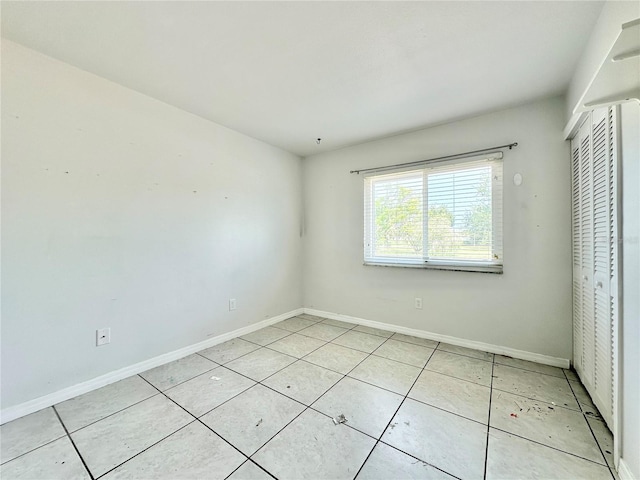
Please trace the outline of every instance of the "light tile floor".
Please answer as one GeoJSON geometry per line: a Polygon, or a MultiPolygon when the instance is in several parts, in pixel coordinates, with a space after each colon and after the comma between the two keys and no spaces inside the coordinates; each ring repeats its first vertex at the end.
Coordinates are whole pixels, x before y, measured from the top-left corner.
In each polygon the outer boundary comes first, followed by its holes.
{"type": "Polygon", "coordinates": [[[303,314],[5,424],[0,429],[1,479],[120,479],[124,478],[265,479],[428,479],[612,478],[612,436],[577,377],[570,371],[493,354],[303,314]],[[348,422],[336,425],[331,418],[344,414],[348,422]]]}

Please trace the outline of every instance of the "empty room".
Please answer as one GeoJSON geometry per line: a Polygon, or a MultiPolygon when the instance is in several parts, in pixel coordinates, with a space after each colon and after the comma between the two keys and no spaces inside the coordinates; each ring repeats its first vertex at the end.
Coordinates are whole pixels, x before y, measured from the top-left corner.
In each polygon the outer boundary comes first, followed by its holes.
{"type": "Polygon", "coordinates": [[[1,8],[1,290],[0,475],[1,479],[183,479],[254,480],[555,479],[640,480],[640,2],[631,1],[2,1],[1,8]]]}

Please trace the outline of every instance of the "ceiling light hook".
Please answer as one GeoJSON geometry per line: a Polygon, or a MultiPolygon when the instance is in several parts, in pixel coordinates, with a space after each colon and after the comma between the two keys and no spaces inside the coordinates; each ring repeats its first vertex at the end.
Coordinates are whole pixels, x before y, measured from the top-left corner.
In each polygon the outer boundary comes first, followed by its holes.
{"type": "Polygon", "coordinates": [[[321,138],[317,138],[316,140],[316,144],[319,145],[320,145],[322,139],[321,138]]]}

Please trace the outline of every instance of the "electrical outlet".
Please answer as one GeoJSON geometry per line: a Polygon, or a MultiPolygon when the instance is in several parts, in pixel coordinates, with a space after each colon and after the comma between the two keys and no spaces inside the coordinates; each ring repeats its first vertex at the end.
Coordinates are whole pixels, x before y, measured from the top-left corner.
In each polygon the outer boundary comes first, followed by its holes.
{"type": "Polygon", "coordinates": [[[109,344],[110,342],[110,328],[102,328],[104,329],[100,329],[96,330],[96,346],[100,346],[102,345],[109,344]]]}
{"type": "Polygon", "coordinates": [[[230,300],[229,298],[229,311],[233,311],[236,310],[237,306],[236,305],[236,300],[235,298],[231,298],[230,300]]]}
{"type": "Polygon", "coordinates": [[[423,303],[422,298],[415,297],[415,308],[418,309],[422,309],[423,307],[423,303]]]}

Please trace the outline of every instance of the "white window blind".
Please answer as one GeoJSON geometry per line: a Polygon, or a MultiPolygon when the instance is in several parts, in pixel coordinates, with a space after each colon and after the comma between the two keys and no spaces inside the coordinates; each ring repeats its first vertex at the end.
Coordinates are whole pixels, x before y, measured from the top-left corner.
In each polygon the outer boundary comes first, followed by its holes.
{"type": "Polygon", "coordinates": [[[461,270],[501,272],[503,263],[502,252],[502,198],[503,182],[501,152],[488,155],[428,165],[409,170],[371,174],[365,177],[364,200],[364,264],[414,266],[461,270]]]}

